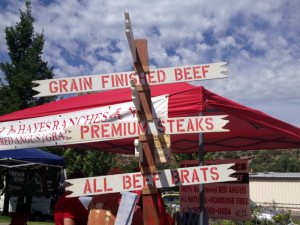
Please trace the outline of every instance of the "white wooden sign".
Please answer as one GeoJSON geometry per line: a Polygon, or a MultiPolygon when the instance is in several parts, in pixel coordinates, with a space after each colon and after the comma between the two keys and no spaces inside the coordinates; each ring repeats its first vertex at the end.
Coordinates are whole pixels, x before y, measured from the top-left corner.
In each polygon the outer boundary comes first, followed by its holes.
{"type": "Polygon", "coordinates": [[[136,121],[119,121],[106,123],[94,124],[90,124],[74,126],[65,129],[70,133],[66,133],[67,138],[66,143],[78,143],[109,140],[116,139],[137,137],[141,134],[153,134],[155,135],[172,134],[195,133],[220,132],[230,131],[222,128],[230,121],[222,119],[228,115],[219,115],[217,116],[210,116],[188,117],[182,117],[163,119],[154,119],[153,122],[145,121],[138,122],[136,121]]]}
{"type": "Polygon", "coordinates": [[[53,79],[32,81],[40,86],[32,88],[40,93],[34,96],[36,97],[51,96],[56,95],[76,93],[84,92],[101,91],[105,90],[127,88],[131,87],[130,80],[133,79],[137,85],[142,84],[158,85],[161,84],[185,82],[205,80],[214,79],[227,78],[227,76],[222,74],[222,72],[227,72],[227,68],[222,67],[228,63],[224,62],[220,62],[218,63],[204,64],[158,69],[151,70],[150,72],[139,74],[133,71],[129,72],[114,73],[93,75],[53,79]]]}
{"type": "Polygon", "coordinates": [[[231,164],[227,164],[206,166],[202,166],[173,169],[169,169],[158,171],[155,173],[143,176],[140,172],[124,174],[120,174],[105,176],[91,177],[65,180],[72,185],[66,188],[67,192],[71,190],[72,194],[67,196],[70,197],[104,194],[127,191],[140,190],[145,187],[152,187],[156,186],[158,188],[180,186],[191,185],[203,183],[204,184],[209,183],[233,181],[237,179],[229,176],[236,171],[228,169],[234,165],[232,162],[231,164]]]}
{"type": "MultiPolygon", "coordinates": [[[[64,141],[66,140],[66,132],[64,129],[74,125],[79,125],[98,124],[113,121],[138,121],[135,108],[133,102],[126,102],[124,103],[100,107],[54,115],[35,118],[22,120],[11,121],[0,123],[0,150],[23,148],[65,145],[64,141]]],[[[153,118],[167,118],[168,114],[168,99],[167,95],[164,95],[151,98],[152,105],[153,118]]]]}
{"type": "Polygon", "coordinates": [[[138,196],[137,194],[129,192],[122,192],[122,196],[118,210],[116,218],[115,225],[130,225],[132,224],[132,220],[138,196]]]}

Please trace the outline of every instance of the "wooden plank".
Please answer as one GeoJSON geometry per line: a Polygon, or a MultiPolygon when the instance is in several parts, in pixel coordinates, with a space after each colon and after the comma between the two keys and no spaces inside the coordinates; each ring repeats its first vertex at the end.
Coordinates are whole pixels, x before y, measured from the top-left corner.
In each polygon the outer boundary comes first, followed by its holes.
{"type": "Polygon", "coordinates": [[[64,130],[69,131],[65,135],[66,138],[65,143],[80,143],[96,141],[101,141],[117,139],[124,138],[133,138],[143,134],[149,135],[152,134],[156,135],[173,134],[196,133],[226,132],[230,130],[228,130],[223,128],[229,121],[222,118],[228,117],[225,115],[219,115],[217,116],[210,116],[188,117],[182,117],[163,119],[155,119],[152,121],[141,122],[133,121],[119,121],[103,123],[80,125],[72,126],[64,130]]]}
{"type": "MultiPolygon", "coordinates": [[[[191,167],[160,170],[154,173],[142,175],[141,172],[122,174],[111,175],[73,179],[69,179],[65,180],[72,185],[67,187],[67,191],[73,192],[69,197],[93,195],[121,192],[126,191],[142,190],[142,188],[157,188],[181,186],[192,185],[203,183],[215,183],[231,181],[235,181],[238,179],[230,176],[230,175],[236,171],[228,168],[233,167],[234,163],[227,164],[191,167]]],[[[156,191],[148,189],[149,193],[152,193],[156,191]]]]}
{"type": "Polygon", "coordinates": [[[153,120],[152,111],[152,104],[151,99],[150,86],[148,85],[136,85],[134,80],[131,80],[131,84],[132,100],[135,106],[138,119],[139,119],[139,121],[153,120]]]}
{"type": "Polygon", "coordinates": [[[147,188],[142,188],[142,194],[150,194],[157,193],[158,192],[156,187],[149,187],[147,188]]]}
{"type": "Polygon", "coordinates": [[[135,71],[139,73],[144,72],[144,73],[149,72],[148,54],[147,41],[146,39],[137,39],[139,40],[135,40],[135,44],[137,51],[137,62],[133,64],[135,71]]]}
{"type": "Polygon", "coordinates": [[[115,222],[115,225],[128,225],[132,223],[132,221],[133,215],[135,211],[136,203],[138,196],[137,194],[129,192],[122,192],[122,197],[120,201],[118,210],[115,222]],[[123,222],[126,221],[126,223],[123,222]]]}
{"type": "Polygon", "coordinates": [[[155,162],[158,163],[163,163],[170,162],[171,160],[171,146],[170,135],[153,135],[155,148],[155,162]]]}
{"type": "MultiPolygon", "coordinates": [[[[33,97],[40,97],[67,94],[87,92],[110,90],[116,89],[129,88],[131,87],[130,82],[131,78],[135,80],[137,85],[143,84],[158,85],[162,84],[186,82],[228,78],[221,72],[227,72],[227,68],[222,67],[228,63],[225,62],[218,62],[220,63],[202,64],[167,68],[155,69],[145,72],[149,70],[147,63],[135,66],[136,69],[141,69],[141,71],[136,71],[112,73],[80,76],[61,78],[33,81],[33,83],[40,85],[32,89],[40,93],[33,97]]],[[[147,54],[142,52],[141,54],[147,54]]]]}
{"type": "Polygon", "coordinates": [[[139,140],[142,145],[143,151],[143,161],[139,163],[142,175],[143,174],[155,173],[156,171],[155,160],[154,145],[153,136],[151,135],[139,135],[139,140]]]}
{"type": "MultiPolygon", "coordinates": [[[[142,195],[143,203],[143,215],[144,225],[159,225],[159,210],[158,205],[157,192],[153,193],[146,194],[144,191],[142,195]]],[[[147,189],[149,188],[145,188],[143,189],[147,189]]],[[[148,193],[148,190],[147,191],[148,193]]]]}
{"type": "Polygon", "coordinates": [[[125,31],[128,42],[132,56],[134,63],[137,63],[137,54],[136,47],[133,34],[131,23],[128,11],[124,11],[125,21],[125,31]]]}
{"type": "MultiPolygon", "coordinates": [[[[153,135],[155,149],[154,147],[155,161],[155,163],[163,163],[170,162],[172,158],[171,152],[171,148],[170,135],[153,135]]],[[[142,146],[139,140],[137,139],[136,138],[134,142],[135,148],[135,156],[138,158],[139,162],[143,162],[143,155],[142,146]]]]}
{"type": "MultiPolygon", "coordinates": [[[[154,148],[154,143],[152,135],[140,134],[139,138],[142,148],[142,154],[143,160],[139,163],[140,169],[144,179],[147,173],[155,173],[156,171],[155,159],[154,148]]],[[[157,191],[148,194],[142,193],[143,207],[143,220],[144,225],[155,224],[159,224],[158,215],[159,215],[158,208],[157,195],[157,191]]],[[[153,119],[151,108],[151,94],[149,85],[146,81],[145,84],[136,86],[138,92],[141,108],[141,110],[136,113],[140,122],[147,122],[153,119]]],[[[135,71],[140,75],[138,80],[142,83],[143,78],[141,73],[149,72],[148,53],[147,44],[147,40],[136,40],[135,44],[137,48],[137,62],[134,62],[134,67],[135,71]]],[[[150,191],[149,187],[143,187],[145,193],[145,190],[150,191]]],[[[152,189],[156,189],[154,181],[152,189]]]]}
{"type": "Polygon", "coordinates": [[[138,114],[139,121],[146,121],[153,120],[151,102],[151,94],[149,85],[137,85],[137,88],[141,104],[141,111],[137,111],[137,116],[138,114]]]}

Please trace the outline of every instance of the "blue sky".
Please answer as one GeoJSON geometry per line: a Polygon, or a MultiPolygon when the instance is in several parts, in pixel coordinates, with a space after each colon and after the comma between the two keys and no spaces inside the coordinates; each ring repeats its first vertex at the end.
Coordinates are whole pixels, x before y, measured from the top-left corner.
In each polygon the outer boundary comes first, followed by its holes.
{"type": "MultiPolygon", "coordinates": [[[[193,85],[202,85],[209,90],[244,105],[264,112],[276,118],[300,127],[300,2],[291,0],[244,0],[240,1],[232,0],[190,0],[186,1],[178,0],[171,1],[163,0],[142,1],[134,0],[116,0],[112,1],[96,0],[32,0],[32,13],[35,20],[35,31],[40,33],[44,29],[46,39],[44,49],[43,59],[48,62],[49,66],[54,66],[55,78],[115,72],[132,71],[132,59],[129,49],[124,29],[124,10],[129,11],[135,39],[147,39],[150,69],[227,61],[228,65],[227,79],[194,82],[193,85]]],[[[5,62],[9,60],[7,53],[4,30],[6,26],[15,25],[19,18],[19,9],[25,10],[25,1],[13,0],[0,0],[0,60],[5,62]]]]}

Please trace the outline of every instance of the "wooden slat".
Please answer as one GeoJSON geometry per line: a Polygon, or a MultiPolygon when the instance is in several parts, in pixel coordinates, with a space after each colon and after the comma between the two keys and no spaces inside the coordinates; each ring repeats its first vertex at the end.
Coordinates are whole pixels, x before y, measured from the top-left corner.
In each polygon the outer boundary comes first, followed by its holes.
{"type": "Polygon", "coordinates": [[[148,54],[147,41],[146,39],[137,39],[139,40],[135,40],[135,44],[137,52],[137,63],[134,63],[133,65],[135,69],[135,71],[140,73],[143,72],[149,72],[148,54]]]}
{"type": "MultiPolygon", "coordinates": [[[[159,213],[158,206],[157,193],[145,194],[145,191],[143,191],[143,196],[142,194],[143,202],[143,215],[144,225],[159,225],[159,219],[158,215],[159,213]]],[[[148,189],[150,188],[145,188],[148,189]]]]}
{"type": "Polygon", "coordinates": [[[139,138],[140,143],[142,144],[143,150],[143,162],[140,162],[141,172],[143,174],[151,173],[155,173],[156,171],[155,159],[154,144],[153,136],[151,135],[140,135],[139,138]]]}
{"type": "Polygon", "coordinates": [[[135,86],[137,87],[139,98],[141,102],[141,111],[137,111],[137,115],[139,119],[139,121],[153,120],[151,102],[151,97],[150,86],[148,85],[139,85],[135,86]]]}

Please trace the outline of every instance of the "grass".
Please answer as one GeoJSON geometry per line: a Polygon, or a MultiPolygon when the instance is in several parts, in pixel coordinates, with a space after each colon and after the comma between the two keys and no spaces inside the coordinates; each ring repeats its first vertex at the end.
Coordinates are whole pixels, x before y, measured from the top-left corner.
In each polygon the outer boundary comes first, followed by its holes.
{"type": "MultiPolygon", "coordinates": [[[[56,223],[53,222],[42,222],[28,221],[27,224],[30,225],[51,225],[56,223]]],[[[5,223],[10,224],[11,220],[11,217],[5,216],[0,215],[0,223],[5,223]]],[[[225,225],[230,224],[234,225],[235,223],[232,222],[227,220],[228,221],[223,220],[223,223],[220,223],[225,225]]],[[[300,224],[300,219],[292,219],[295,224],[300,224]]]]}
{"type": "MultiPolygon", "coordinates": [[[[56,224],[53,222],[41,222],[31,221],[27,221],[27,224],[30,225],[47,225],[56,224]]],[[[5,216],[0,216],[0,223],[5,223],[9,224],[11,221],[11,217],[5,216]]]]}
{"type": "Polygon", "coordinates": [[[300,224],[300,219],[292,219],[292,221],[296,224],[300,224]]]}
{"type": "Polygon", "coordinates": [[[2,216],[1,214],[0,219],[0,223],[10,223],[11,219],[11,218],[7,216],[2,216]]]}

